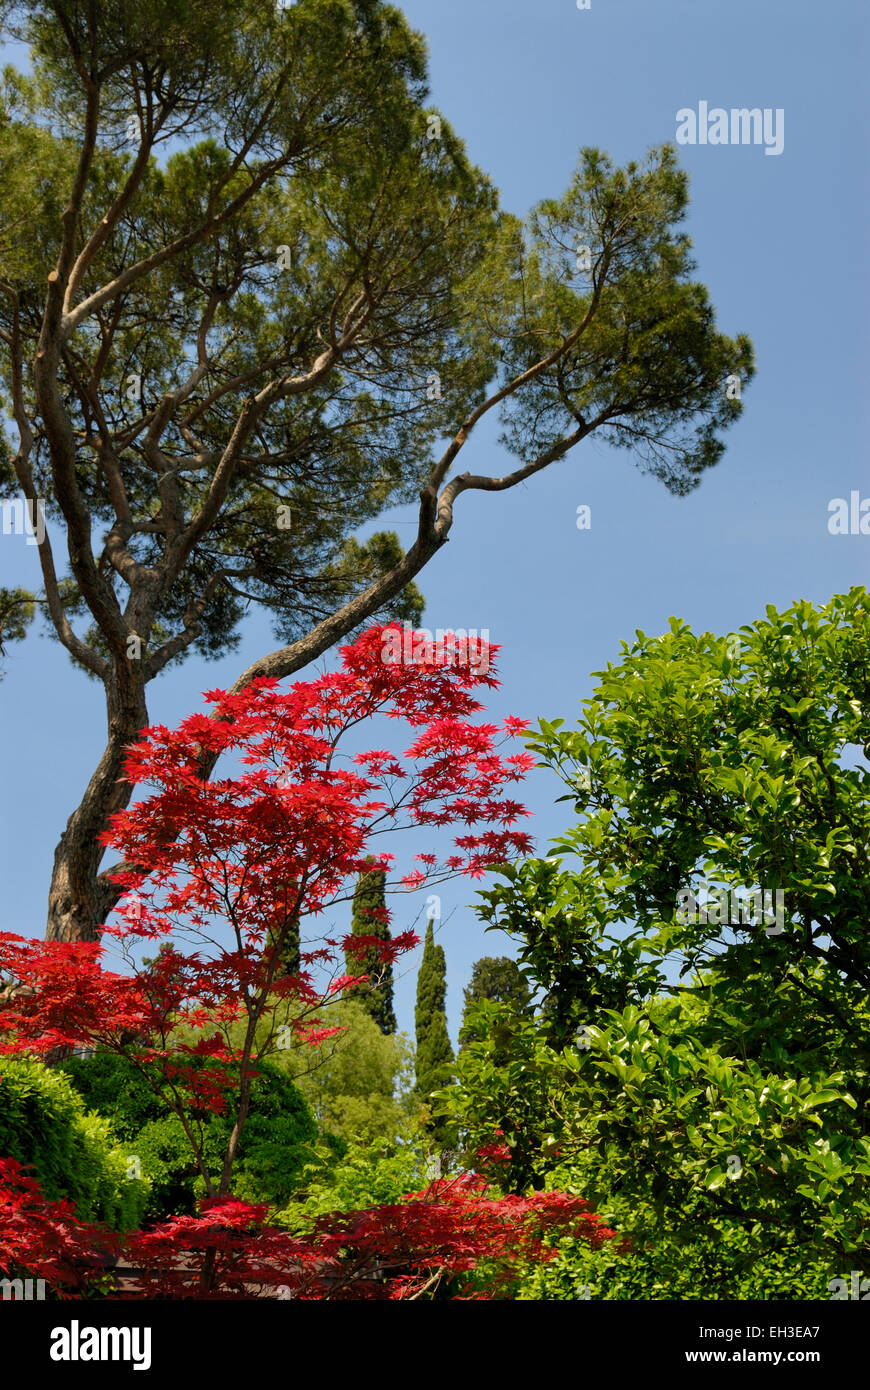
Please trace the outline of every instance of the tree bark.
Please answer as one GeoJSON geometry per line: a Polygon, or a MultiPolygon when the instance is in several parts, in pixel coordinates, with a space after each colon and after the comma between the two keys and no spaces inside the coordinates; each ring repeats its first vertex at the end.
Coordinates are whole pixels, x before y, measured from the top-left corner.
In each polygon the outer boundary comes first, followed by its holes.
{"type": "MultiPolygon", "coordinates": [[[[99,940],[99,928],[124,891],[98,870],[105,851],[96,838],[106,827],[107,816],[129,804],[134,789],[121,777],[124,751],[148,722],[144,685],[158,671],[146,661],[140,666],[116,657],[106,679],[109,732],[109,741],[79,807],[73,812],[57,847],[49,897],[47,940],[99,940]]],[[[261,675],[283,679],[306,667],[398,595],[448,541],[456,496],[467,490],[505,490],[562,456],[600,423],[601,415],[552,446],[541,456],[504,478],[492,479],[465,474],[455,478],[438,494],[449,460],[447,455],[421,493],[417,537],[398,565],[291,645],[258,659],[241,674],[230,689],[236,694],[261,675]]],[[[199,773],[207,781],[218,761],[216,754],[202,752],[199,773]]]]}
{"type": "Polygon", "coordinates": [[[105,828],[109,816],[129,803],[134,788],[123,778],[122,765],[125,751],[148,721],[144,680],[128,668],[127,672],[115,671],[107,689],[108,741],[98,765],[90,779],[82,801],[72,814],[56,848],[49,897],[46,939],[65,941],[94,941],[99,939],[100,927],[121,893],[121,889],[100,877],[99,866],[105,851],[97,838],[105,828]]]}

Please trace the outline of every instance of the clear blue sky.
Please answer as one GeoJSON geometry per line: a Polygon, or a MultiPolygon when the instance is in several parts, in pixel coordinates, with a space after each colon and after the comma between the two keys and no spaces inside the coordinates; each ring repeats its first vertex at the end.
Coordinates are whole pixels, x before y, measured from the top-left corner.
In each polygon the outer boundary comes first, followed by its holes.
{"type": "MultiPolygon", "coordinates": [[[[870,576],[870,537],[829,535],[828,501],[856,489],[870,497],[867,446],[868,309],[866,81],[870,20],[863,0],[731,0],[593,0],[587,12],[570,0],[408,0],[403,10],[429,40],[433,96],[515,213],[565,189],[581,145],[599,145],[622,163],[675,136],[676,111],[698,105],[784,109],[784,153],[770,157],[759,146],[685,146],[680,151],[693,191],[689,225],[701,278],[709,285],[723,332],[752,335],[759,369],[723,460],[690,498],[678,499],[636,472],[628,456],[588,443],[525,487],[503,495],[461,497],[450,543],[422,575],[428,627],[484,627],[503,648],[493,714],[571,718],[599,670],[637,628],[655,635],[677,614],[699,630],[731,631],[762,614],[766,604],[824,600],[870,576]],[[582,502],[592,506],[592,530],[578,532],[575,513],[582,502]]],[[[12,651],[0,696],[5,737],[2,854],[4,928],[41,935],[54,844],[103,747],[102,689],[72,668],[60,648],[34,636],[12,651]]],[[[274,645],[264,623],[254,621],[239,652],[215,664],[190,663],[150,687],[151,720],[172,723],[198,706],[202,689],[230,683],[251,658],[274,645]]],[[[457,1034],[462,992],[475,957],[504,952],[504,941],[484,932],[470,908],[474,887],[464,880],[443,890],[450,1032],[457,1034]]],[[[564,808],[552,805],[560,789],[548,774],[537,773],[523,792],[541,840],[563,828],[564,808]]],[[[0,582],[39,584],[35,550],[8,536],[0,543],[0,582]]],[[[492,431],[467,447],[462,468],[500,474],[506,462],[492,431]]],[[[413,1028],[414,961],[406,965],[396,993],[400,1027],[413,1028]]],[[[389,518],[408,539],[410,513],[389,518]]],[[[409,899],[399,899],[394,924],[400,930],[409,899]]]]}

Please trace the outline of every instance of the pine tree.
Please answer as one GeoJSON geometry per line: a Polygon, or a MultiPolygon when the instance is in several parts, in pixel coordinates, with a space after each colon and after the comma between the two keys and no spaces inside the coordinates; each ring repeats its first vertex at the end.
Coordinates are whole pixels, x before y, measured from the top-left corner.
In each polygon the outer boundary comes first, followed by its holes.
{"type": "MultiPolygon", "coordinates": [[[[373,946],[360,953],[346,952],[346,968],[349,975],[369,975],[369,982],[349,992],[349,997],[363,1006],[385,1035],[396,1033],[396,1021],[393,1003],[393,976],[391,963],[380,961],[377,949],[373,946]]],[[[391,940],[389,925],[385,918],[385,872],[380,869],[373,869],[359,875],[353,898],[352,935],[373,936],[387,942],[391,940]]]]}
{"type": "Polygon", "coordinates": [[[446,996],[446,962],[443,948],[435,943],[431,919],[426,928],[423,957],[418,975],[415,1020],[416,1042],[416,1070],[417,1090],[422,1099],[449,1082],[454,1056],[448,1033],[445,1008],[446,996]]]}

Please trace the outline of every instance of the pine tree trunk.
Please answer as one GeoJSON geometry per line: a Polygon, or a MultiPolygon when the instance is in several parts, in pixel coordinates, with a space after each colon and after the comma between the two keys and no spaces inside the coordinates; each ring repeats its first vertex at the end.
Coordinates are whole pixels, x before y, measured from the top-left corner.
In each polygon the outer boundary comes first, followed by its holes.
{"type": "Polygon", "coordinates": [[[56,848],[49,895],[46,939],[65,941],[93,941],[99,938],[99,928],[121,894],[121,889],[100,879],[98,870],[105,851],[96,838],[105,829],[108,816],[129,804],[133,789],[123,778],[122,765],[127,747],[148,722],[143,680],[129,669],[116,672],[107,692],[108,742],[98,765],[90,779],[82,801],[72,814],[56,848]]]}

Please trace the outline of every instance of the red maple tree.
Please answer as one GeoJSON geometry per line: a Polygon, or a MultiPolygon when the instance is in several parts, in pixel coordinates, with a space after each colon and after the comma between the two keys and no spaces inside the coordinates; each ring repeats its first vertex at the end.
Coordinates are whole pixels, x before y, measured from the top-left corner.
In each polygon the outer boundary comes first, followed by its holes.
{"type": "Polygon", "coordinates": [[[127,1277],[111,1296],[129,1299],[179,1299],[416,1300],[447,1291],[449,1297],[484,1300],[510,1296],[514,1279],[525,1260],[547,1261],[556,1255],[559,1235],[583,1238],[595,1249],[615,1236],[580,1198],[555,1192],[493,1198],[478,1174],[434,1181],[427,1190],[370,1210],[323,1215],[310,1234],[296,1237],[268,1225],[268,1208],[228,1198],[205,1199],[197,1216],[180,1216],[124,1238],[78,1219],[69,1203],[45,1200],[37,1184],[12,1160],[0,1160],[0,1271],[45,1278],[59,1298],[79,1298],[94,1291],[97,1279],[106,1282],[106,1270],[120,1260],[127,1277]]]}
{"type": "MultiPolygon", "coordinates": [[[[376,867],[392,873],[392,853],[371,854],[373,837],[397,831],[463,825],[443,863],[427,851],[416,855],[418,866],[387,886],[410,891],[460,873],[471,877],[532,847],[529,835],[513,827],[526,811],[504,791],[534,764],[525,752],[502,757],[497,746],[527,726],[511,718],[501,727],[470,721],[482,708],[474,688],[497,686],[490,660],[476,662],[466,646],[425,647],[408,663],[383,660],[387,628],[375,627],[341,650],[341,669],[283,690],[275,680],[261,678],[239,693],[208,692],[212,714],[194,714],[173,730],[160,725],[144,730],[124,764],[129,781],[151,788],[148,796],[114,816],[102,842],[124,856],[113,877],[127,889],[118,914],[97,943],[40,942],[0,932],[0,969],[15,985],[0,1016],[0,1051],[52,1056],[71,1047],[100,1047],[126,1056],[183,1126],[208,1194],[198,1216],[178,1218],[127,1240],[127,1256],[139,1270],[138,1296],[251,1296],[251,1290],[280,1288],[284,1297],[416,1297],[485,1260],[498,1273],[557,1226],[606,1238],[581,1201],[553,1194],[491,1200],[481,1178],[437,1184],[393,1207],[327,1219],[305,1240],[268,1228],[265,1210],[232,1198],[232,1175],[258,1061],[275,1049],[280,1028],[312,1044],[331,1034],[328,1004],[365,977],[336,973],[340,950],[376,948],[386,961],[417,945],[417,935],[328,937],[299,955],[299,968],[287,973],[285,952],[293,933],[349,896],[348,881],[376,867]],[[401,756],[384,749],[346,754],[342,745],[357,727],[381,717],[406,725],[412,740],[401,756]],[[233,1125],[219,1173],[209,1171],[194,1111],[204,1108],[231,1111],[233,1125]],[[205,781],[200,772],[202,752],[231,755],[238,766],[231,776],[205,781]],[[152,958],[141,957],[145,944],[161,945],[152,958]],[[105,967],[110,950],[125,970],[105,967]]],[[[0,1201],[16,1216],[17,1243],[0,1246],[0,1260],[63,1273],[67,1284],[76,1261],[53,1265],[42,1235],[54,1223],[69,1243],[107,1250],[105,1233],[76,1222],[68,1205],[46,1204],[31,1180],[7,1167],[0,1170],[0,1201]]]]}

